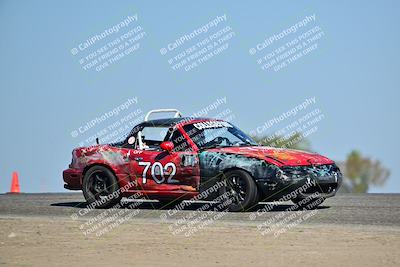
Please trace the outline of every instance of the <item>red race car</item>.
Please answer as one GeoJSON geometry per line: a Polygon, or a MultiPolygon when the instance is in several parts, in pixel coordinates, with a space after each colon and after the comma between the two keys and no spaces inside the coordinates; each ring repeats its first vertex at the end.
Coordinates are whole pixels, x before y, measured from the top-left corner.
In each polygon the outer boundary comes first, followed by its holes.
{"type": "Polygon", "coordinates": [[[246,211],[262,201],[291,200],[299,206],[318,199],[317,206],[326,198],[335,195],[342,181],[342,173],[333,161],[321,155],[302,151],[260,146],[247,135],[229,122],[216,119],[182,117],[180,111],[173,109],[151,110],[145,117],[144,122],[134,127],[125,139],[118,143],[76,148],[72,153],[72,162],[63,173],[64,187],[71,190],[82,190],[85,198],[91,207],[104,208],[118,204],[122,197],[130,197],[138,194],[149,199],[157,199],[163,202],[177,202],[185,200],[229,200],[227,207],[230,211],[246,211]],[[160,112],[176,112],[173,118],[149,120],[149,115],[160,112]]]}

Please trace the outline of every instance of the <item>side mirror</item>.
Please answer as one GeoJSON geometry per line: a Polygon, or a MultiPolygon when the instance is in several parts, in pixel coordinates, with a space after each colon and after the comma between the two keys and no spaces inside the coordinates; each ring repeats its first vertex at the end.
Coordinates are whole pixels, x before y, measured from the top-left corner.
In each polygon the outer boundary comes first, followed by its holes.
{"type": "Polygon", "coordinates": [[[165,141],[160,144],[160,148],[164,151],[170,152],[174,149],[174,145],[173,142],[169,141],[165,141]]]}

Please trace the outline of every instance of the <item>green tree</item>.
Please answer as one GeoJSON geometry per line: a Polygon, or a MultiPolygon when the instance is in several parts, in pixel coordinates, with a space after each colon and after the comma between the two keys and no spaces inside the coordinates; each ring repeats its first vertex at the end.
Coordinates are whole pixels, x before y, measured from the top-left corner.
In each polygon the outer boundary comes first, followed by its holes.
{"type": "Polygon", "coordinates": [[[347,157],[345,161],[339,164],[344,176],[344,182],[342,191],[347,192],[363,193],[368,192],[368,190],[371,185],[378,186],[382,186],[387,180],[390,174],[389,170],[383,166],[379,160],[373,160],[367,157],[362,156],[360,152],[356,150],[352,150],[347,157]]]}

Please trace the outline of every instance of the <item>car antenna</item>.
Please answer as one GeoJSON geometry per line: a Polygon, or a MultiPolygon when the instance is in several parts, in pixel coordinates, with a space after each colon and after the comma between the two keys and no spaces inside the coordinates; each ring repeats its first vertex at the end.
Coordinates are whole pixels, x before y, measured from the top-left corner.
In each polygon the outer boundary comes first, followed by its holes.
{"type": "Polygon", "coordinates": [[[96,144],[99,144],[99,139],[100,138],[96,137],[96,144]]]}

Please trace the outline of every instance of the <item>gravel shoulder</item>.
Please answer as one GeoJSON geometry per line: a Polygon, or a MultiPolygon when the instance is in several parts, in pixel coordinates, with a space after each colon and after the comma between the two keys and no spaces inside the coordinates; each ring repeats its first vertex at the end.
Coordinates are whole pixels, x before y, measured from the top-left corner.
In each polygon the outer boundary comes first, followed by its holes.
{"type": "Polygon", "coordinates": [[[400,266],[400,257],[398,250],[400,243],[400,232],[397,227],[361,228],[353,226],[301,225],[277,237],[261,235],[255,226],[232,225],[218,222],[189,237],[171,234],[166,223],[130,222],[123,224],[100,237],[83,235],[80,229],[80,222],[58,218],[0,218],[0,264],[10,266],[96,266],[100,265],[127,266],[263,266],[269,265],[278,266],[303,265],[316,266],[400,266]]]}

